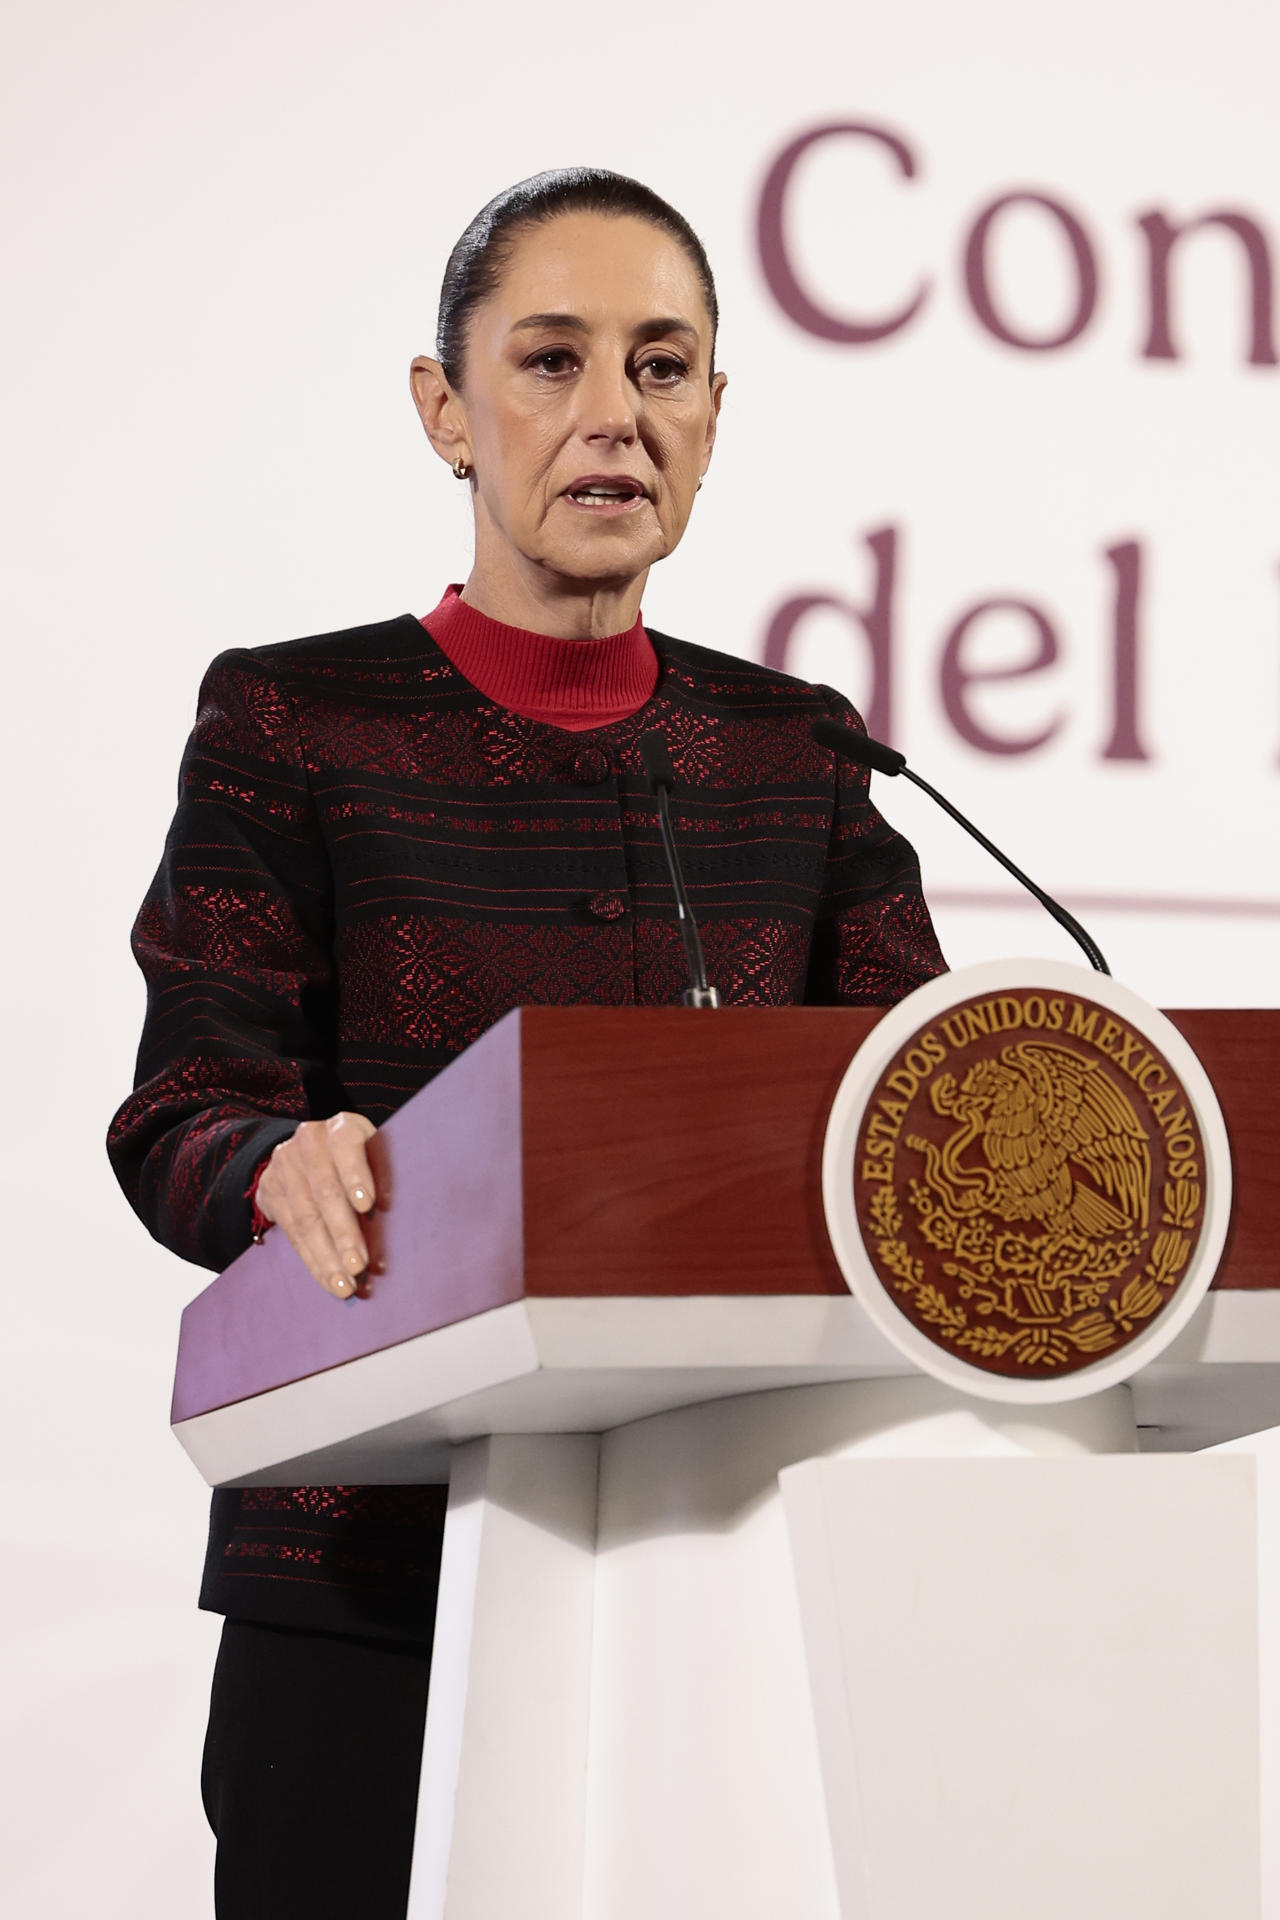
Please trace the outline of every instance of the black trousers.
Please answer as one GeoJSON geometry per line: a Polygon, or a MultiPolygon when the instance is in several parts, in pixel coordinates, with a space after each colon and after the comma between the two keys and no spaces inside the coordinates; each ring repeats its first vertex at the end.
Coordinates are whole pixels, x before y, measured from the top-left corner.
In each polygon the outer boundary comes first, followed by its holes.
{"type": "Polygon", "coordinates": [[[202,1776],[204,1806],[217,1840],[214,1905],[221,1920],[405,1920],[430,1660],[423,1648],[226,1620],[215,1670],[202,1776]]]}

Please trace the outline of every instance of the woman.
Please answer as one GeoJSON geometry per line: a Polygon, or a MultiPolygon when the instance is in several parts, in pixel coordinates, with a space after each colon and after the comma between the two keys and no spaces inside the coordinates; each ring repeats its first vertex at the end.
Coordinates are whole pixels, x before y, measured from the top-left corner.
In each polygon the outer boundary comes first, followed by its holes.
{"type": "MultiPolygon", "coordinates": [[[[125,1191],[153,1233],[184,1257],[218,1269],[274,1222],[331,1295],[350,1300],[367,1260],[360,1220],[378,1200],[364,1145],[378,1124],[500,1016],[518,1003],[655,1004],[679,999],[684,961],[636,741],[652,727],[667,737],[680,785],[675,812],[711,978],[726,1004],[891,1003],[942,967],[912,852],[868,804],[866,776],[838,766],[809,737],[818,715],[857,721],[838,694],[645,630],[639,607],[649,568],[679,543],[711,457],[726,377],[715,371],[716,298],[704,251],[683,217],[635,181],[574,169],[523,182],[486,206],[455,247],[444,278],[436,357],[413,361],[412,392],[430,443],[470,491],[475,517],[475,565],[430,615],[220,656],[207,674],[165,857],[134,931],[150,995],[135,1092],[114,1121],[109,1149],[125,1191]]],[[[226,1615],[206,1755],[205,1798],[217,1836],[220,1914],[404,1914],[443,1506],[441,1490],[326,1488],[215,1494],[202,1604],[226,1615]]]]}

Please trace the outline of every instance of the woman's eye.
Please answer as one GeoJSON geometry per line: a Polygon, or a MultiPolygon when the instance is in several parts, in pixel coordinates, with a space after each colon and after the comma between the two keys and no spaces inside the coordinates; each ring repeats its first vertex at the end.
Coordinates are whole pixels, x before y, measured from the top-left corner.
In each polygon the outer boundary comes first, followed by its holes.
{"type": "Polygon", "coordinates": [[[641,364],[641,371],[647,375],[658,384],[668,385],[676,383],[688,374],[688,366],[675,356],[667,354],[653,354],[645,357],[641,364]]]}
{"type": "Polygon", "coordinates": [[[528,364],[536,370],[555,375],[564,373],[575,365],[575,356],[570,349],[556,348],[544,350],[534,355],[528,364]]]}

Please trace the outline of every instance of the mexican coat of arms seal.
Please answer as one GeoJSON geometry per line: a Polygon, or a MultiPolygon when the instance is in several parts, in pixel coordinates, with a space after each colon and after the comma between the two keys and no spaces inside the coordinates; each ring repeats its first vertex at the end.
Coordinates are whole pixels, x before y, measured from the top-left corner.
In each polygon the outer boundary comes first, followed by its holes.
{"type": "Polygon", "coordinates": [[[934,981],[890,1015],[872,1059],[856,1061],[843,1113],[833,1109],[824,1179],[833,1244],[855,1292],[923,1367],[992,1398],[1064,1398],[1112,1383],[1151,1357],[1157,1329],[1171,1339],[1209,1283],[1225,1227],[1229,1166],[1220,1116],[1203,1070],[1171,1024],[1128,992],[1081,969],[1044,962],[1010,962],[934,981]]]}

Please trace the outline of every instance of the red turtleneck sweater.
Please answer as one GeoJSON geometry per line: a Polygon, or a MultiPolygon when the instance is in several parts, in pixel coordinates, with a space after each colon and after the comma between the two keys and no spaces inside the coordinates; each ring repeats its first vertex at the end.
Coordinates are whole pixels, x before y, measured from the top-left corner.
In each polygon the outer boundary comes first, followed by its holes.
{"type": "Polygon", "coordinates": [[[591,640],[567,640],[504,625],[462,601],[459,587],[450,586],[438,607],[421,622],[457,671],[491,702],[525,717],[572,731],[584,731],[618,722],[640,709],[651,697],[658,681],[658,659],[640,618],[625,632],[591,640]]]}

